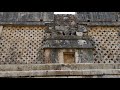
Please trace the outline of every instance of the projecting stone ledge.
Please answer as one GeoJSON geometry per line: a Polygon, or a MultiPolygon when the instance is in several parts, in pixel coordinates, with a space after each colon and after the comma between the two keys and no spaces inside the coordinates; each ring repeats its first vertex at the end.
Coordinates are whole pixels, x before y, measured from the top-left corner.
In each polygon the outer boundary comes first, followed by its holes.
{"type": "Polygon", "coordinates": [[[112,21],[114,22],[111,22],[107,21],[109,22],[103,21],[92,21],[88,22],[79,22],[79,24],[84,24],[88,26],[120,26],[120,22],[116,22],[112,21]]]}
{"type": "Polygon", "coordinates": [[[120,69],[120,64],[106,64],[102,63],[104,64],[100,63],[81,63],[69,64],[65,64],[55,63],[53,64],[12,64],[0,65],[0,71],[25,71],[40,70],[80,70],[95,69],[120,69]]]}
{"type": "Polygon", "coordinates": [[[92,46],[91,42],[89,40],[47,40],[44,46],[44,48],[93,48],[94,50],[94,46],[92,46]]]}
{"type": "Polygon", "coordinates": [[[47,23],[45,22],[33,21],[21,21],[9,22],[2,22],[1,20],[0,25],[36,25],[34,26],[41,25],[45,25],[47,23]]]}
{"type": "Polygon", "coordinates": [[[120,77],[120,69],[111,69],[107,70],[101,69],[93,69],[91,70],[43,70],[29,71],[0,71],[0,77],[55,77],[59,76],[57,77],[64,76],[68,76],[66,77],[72,76],[79,77],[77,76],[88,77],[93,76],[91,77],[95,76],[94,77],[96,76],[101,78],[108,77],[108,78],[112,76],[113,78],[115,74],[115,77],[120,77]]]}

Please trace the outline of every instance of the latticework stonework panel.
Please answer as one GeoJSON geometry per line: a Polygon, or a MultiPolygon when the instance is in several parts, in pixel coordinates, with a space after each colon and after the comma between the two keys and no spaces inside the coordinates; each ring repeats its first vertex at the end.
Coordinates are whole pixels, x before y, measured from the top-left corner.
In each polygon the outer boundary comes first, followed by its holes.
{"type": "Polygon", "coordinates": [[[93,52],[94,63],[120,63],[120,36],[118,34],[120,28],[118,27],[106,27],[108,26],[104,27],[96,26],[97,27],[93,26],[95,27],[88,27],[89,32],[88,33],[88,34],[93,42],[94,42],[95,48],[95,50],[93,52]]]}
{"type": "Polygon", "coordinates": [[[43,54],[44,52],[42,46],[43,48],[44,43],[44,39],[46,35],[45,32],[46,27],[29,26],[4,26],[1,34],[0,45],[0,64],[31,64],[40,63],[44,63],[44,54],[43,54]]]}

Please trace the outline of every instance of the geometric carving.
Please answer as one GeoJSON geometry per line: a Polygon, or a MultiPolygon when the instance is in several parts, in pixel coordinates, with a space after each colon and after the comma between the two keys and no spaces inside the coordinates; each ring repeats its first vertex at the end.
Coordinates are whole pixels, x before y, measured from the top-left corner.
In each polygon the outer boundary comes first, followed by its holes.
{"type": "Polygon", "coordinates": [[[94,59],[94,63],[120,63],[120,45],[119,47],[120,43],[120,40],[118,35],[118,31],[119,31],[118,27],[112,27],[108,26],[110,27],[105,26],[107,27],[97,26],[95,27],[90,27],[88,28],[89,30],[88,34],[90,38],[91,38],[94,43],[95,47],[95,49],[93,53],[94,59]]]}
{"type": "Polygon", "coordinates": [[[56,15],[56,19],[57,19],[55,22],[55,29],[50,31],[51,30],[47,30],[47,33],[51,33],[52,36],[47,38],[45,42],[44,48],[45,50],[45,54],[47,58],[46,57],[46,62],[51,62],[55,61],[61,63],[76,63],[87,62],[91,63],[92,61],[92,49],[94,48],[91,43],[92,42],[87,39],[82,39],[85,38],[86,38],[87,35],[86,33],[83,32],[87,32],[87,30],[85,26],[81,25],[80,24],[78,29],[76,28],[77,26],[75,19],[75,17],[70,15],[65,15],[70,18],[72,19],[70,20],[66,20],[64,15],[56,15]],[[47,51],[49,51],[49,54],[47,54],[47,51]],[[79,55],[80,53],[81,55],[81,56],[79,55]],[[84,35],[85,34],[86,34],[86,36],[84,35]],[[82,51],[83,49],[83,53],[82,51]],[[52,60],[49,60],[50,59],[52,60]]]}
{"type": "Polygon", "coordinates": [[[45,33],[45,27],[25,26],[4,26],[2,32],[0,42],[0,64],[29,64],[44,63],[44,58],[43,53],[44,55],[43,47],[44,41],[43,41],[45,36],[48,36],[45,33]]]}

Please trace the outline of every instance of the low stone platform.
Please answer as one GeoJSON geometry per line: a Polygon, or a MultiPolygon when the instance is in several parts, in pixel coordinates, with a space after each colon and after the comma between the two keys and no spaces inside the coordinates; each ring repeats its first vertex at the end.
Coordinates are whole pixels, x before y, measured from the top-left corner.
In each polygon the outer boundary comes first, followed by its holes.
{"type": "Polygon", "coordinates": [[[120,64],[101,64],[93,63],[95,64],[91,63],[82,63],[78,64],[19,64],[15,65],[17,64],[0,65],[0,71],[23,71],[38,70],[80,70],[95,69],[120,69],[120,64]]]}
{"type": "Polygon", "coordinates": [[[79,64],[33,64],[11,65],[0,65],[0,77],[5,77],[9,78],[14,77],[20,78],[21,77],[40,78],[120,78],[120,64],[94,64],[88,63],[84,64],[83,63],[79,64]]]}
{"type": "Polygon", "coordinates": [[[48,78],[51,77],[49,78],[54,77],[59,77],[57,78],[61,77],[70,78],[70,77],[75,78],[112,78],[110,77],[115,78],[120,78],[120,69],[114,69],[116,70],[112,69],[107,70],[99,69],[92,69],[90,70],[40,70],[24,71],[0,71],[0,77],[10,77],[8,78],[15,77],[30,77],[37,78],[35,77],[44,78],[42,77],[46,78],[46,77],[48,78]]]}

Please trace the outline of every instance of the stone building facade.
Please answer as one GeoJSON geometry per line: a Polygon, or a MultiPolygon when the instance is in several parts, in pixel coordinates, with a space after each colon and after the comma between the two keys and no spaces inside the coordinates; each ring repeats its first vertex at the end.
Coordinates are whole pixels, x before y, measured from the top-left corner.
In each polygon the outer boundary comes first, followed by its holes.
{"type": "Polygon", "coordinates": [[[118,12],[78,12],[77,11],[75,15],[65,14],[67,15],[54,15],[54,12],[0,12],[0,63],[1,65],[20,64],[52,64],[56,63],[57,64],[74,64],[89,63],[93,64],[97,63],[106,64],[119,64],[120,62],[120,13],[118,12]]]}

